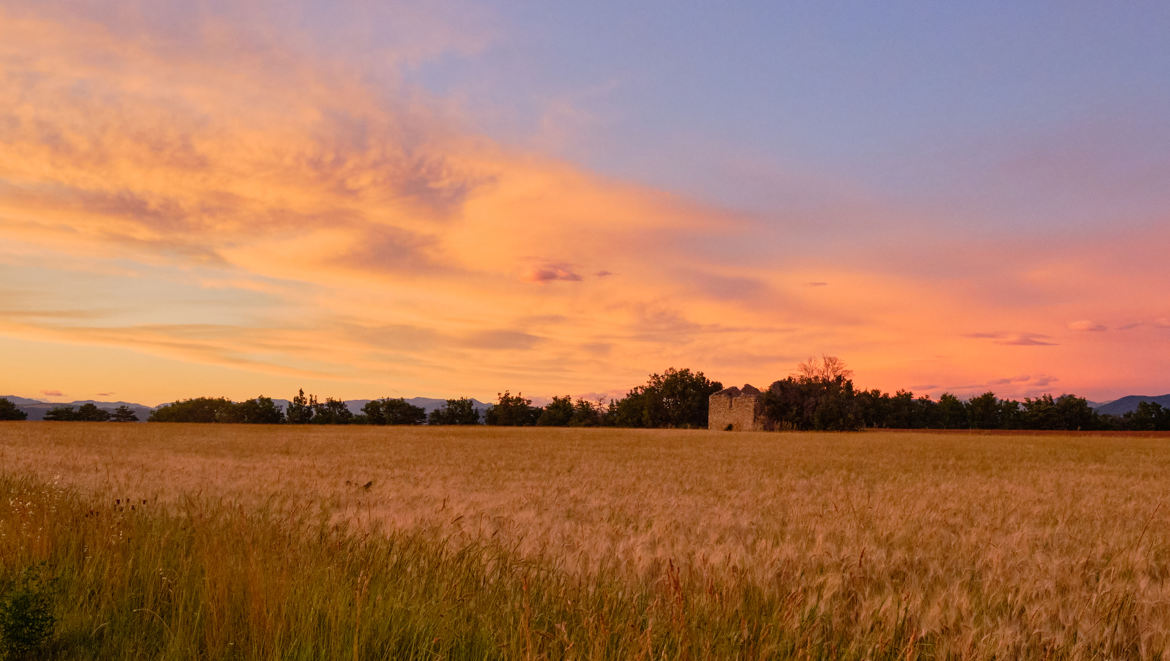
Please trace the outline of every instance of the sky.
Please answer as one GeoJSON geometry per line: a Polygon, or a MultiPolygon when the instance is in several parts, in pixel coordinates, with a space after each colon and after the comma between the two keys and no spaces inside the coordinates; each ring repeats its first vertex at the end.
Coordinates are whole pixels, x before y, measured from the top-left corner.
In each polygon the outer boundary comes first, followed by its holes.
{"type": "Polygon", "coordinates": [[[1036,3],[600,2],[8,2],[0,2],[0,393],[57,401],[111,399],[155,404],[194,396],[290,397],[299,387],[323,397],[473,396],[490,402],[504,389],[534,397],[618,395],[669,367],[697,369],[724,384],[768,385],[811,356],[838,355],[852,370],[858,387],[1008,397],[1071,392],[1096,401],[1170,391],[1170,48],[1170,4],[1036,3]]]}

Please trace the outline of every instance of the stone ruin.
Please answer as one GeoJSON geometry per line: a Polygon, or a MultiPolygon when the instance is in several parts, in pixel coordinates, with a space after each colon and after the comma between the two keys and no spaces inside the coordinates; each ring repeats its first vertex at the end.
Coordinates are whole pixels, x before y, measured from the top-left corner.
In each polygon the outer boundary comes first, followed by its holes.
{"type": "Polygon", "coordinates": [[[764,414],[762,392],[748,383],[741,388],[731,387],[712,394],[709,399],[709,429],[719,431],[762,431],[770,429],[764,414]]]}

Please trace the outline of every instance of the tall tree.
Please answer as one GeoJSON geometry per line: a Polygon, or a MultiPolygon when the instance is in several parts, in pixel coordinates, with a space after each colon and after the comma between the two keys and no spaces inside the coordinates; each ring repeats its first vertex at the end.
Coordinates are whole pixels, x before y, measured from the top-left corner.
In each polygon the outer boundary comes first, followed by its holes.
{"type": "Polygon", "coordinates": [[[467,398],[448,399],[443,407],[433,410],[428,417],[428,424],[435,425],[471,425],[478,424],[480,420],[479,411],[475,409],[473,402],[467,398]]]}
{"type": "Polygon", "coordinates": [[[538,418],[535,423],[540,426],[568,426],[573,419],[575,410],[574,405],[570,397],[566,395],[563,397],[554,396],[550,402],[542,409],[538,418]]]}
{"type": "Polygon", "coordinates": [[[966,405],[967,416],[971,427],[977,429],[995,429],[1001,427],[1001,420],[1002,406],[993,392],[989,391],[981,395],[971,398],[966,405]]]}
{"type": "Polygon", "coordinates": [[[804,430],[857,430],[864,424],[864,415],[855,395],[852,381],[848,378],[851,373],[839,358],[823,355],[820,361],[812,359],[797,366],[796,375],[773,383],[764,394],[764,413],[777,428],[804,430]]]}
{"type": "Polygon", "coordinates": [[[1021,429],[1025,427],[1023,420],[1024,415],[1021,403],[1015,400],[1008,399],[999,401],[999,428],[1004,429],[1021,429]]]}
{"type": "Polygon", "coordinates": [[[62,405],[51,408],[47,411],[43,418],[46,421],[73,421],[77,420],[77,413],[73,406],[62,405]]]}
{"type": "Polygon", "coordinates": [[[111,421],[116,422],[135,422],[139,421],[137,414],[129,407],[125,405],[120,405],[115,409],[111,415],[111,421]]]}
{"type": "Polygon", "coordinates": [[[945,393],[941,395],[937,405],[938,419],[941,427],[947,429],[954,429],[969,428],[969,423],[965,406],[956,396],[950,393],[945,393]]]}
{"type": "Polygon", "coordinates": [[[844,361],[835,356],[822,355],[820,359],[810,358],[797,366],[797,379],[803,381],[817,381],[828,382],[835,381],[839,378],[845,380],[850,379],[853,374],[852,370],[847,369],[844,361]]]}
{"type": "Polygon", "coordinates": [[[1136,409],[1123,415],[1122,422],[1126,428],[1139,431],[1165,431],[1170,430],[1170,410],[1155,402],[1143,401],[1138,403],[1136,409]]]}
{"type": "Polygon", "coordinates": [[[250,424],[278,424],[284,422],[284,414],[271,398],[263,396],[240,402],[234,406],[235,422],[250,424]]]}
{"type": "Polygon", "coordinates": [[[393,425],[420,425],[426,423],[426,411],[421,407],[412,404],[401,398],[384,399],[382,407],[385,415],[386,424],[393,425]]]}
{"type": "Polygon", "coordinates": [[[224,398],[199,397],[191,399],[177,401],[160,406],[154,410],[148,418],[148,422],[200,423],[230,422],[235,420],[235,405],[231,400],[224,398]]]}
{"type": "Polygon", "coordinates": [[[85,403],[78,408],[76,419],[80,421],[99,422],[104,422],[110,420],[110,413],[107,411],[98,407],[93,403],[85,403]]]}
{"type": "Polygon", "coordinates": [[[382,425],[417,425],[426,423],[426,411],[422,408],[409,403],[403,398],[384,398],[369,401],[363,406],[362,410],[366,417],[367,424],[382,425]]]}
{"type": "Polygon", "coordinates": [[[573,405],[573,411],[568,425],[575,427],[594,427],[604,425],[604,406],[602,401],[592,402],[579,397],[573,405]]]}
{"type": "Polygon", "coordinates": [[[285,413],[286,420],[290,424],[308,424],[312,421],[314,410],[317,404],[315,396],[306,397],[302,387],[290,402],[285,413]]]}
{"type": "Polygon", "coordinates": [[[348,424],[352,422],[353,414],[348,408],[344,401],[328,397],[324,403],[315,404],[312,409],[313,413],[311,421],[314,424],[348,424]]]}
{"type": "Polygon", "coordinates": [[[647,384],[631,389],[623,399],[611,403],[609,414],[612,422],[618,426],[640,427],[707,428],[709,396],[722,389],[722,384],[708,379],[701,371],[693,372],[689,369],[678,370],[670,368],[661,374],[651,374],[647,384]]]}
{"type": "Polygon", "coordinates": [[[1063,394],[1054,401],[1054,407],[1059,429],[1070,430],[1088,430],[1096,428],[1096,415],[1085,399],[1069,394],[1063,394]]]}
{"type": "Polygon", "coordinates": [[[502,393],[498,393],[498,401],[485,412],[485,423],[489,425],[512,426],[529,426],[535,424],[536,420],[540,413],[540,409],[531,406],[531,400],[523,397],[521,392],[514,396],[507,389],[502,393]]]}
{"type": "Polygon", "coordinates": [[[6,398],[0,398],[0,421],[5,421],[26,420],[28,413],[18,408],[13,402],[6,398]]]}
{"type": "Polygon", "coordinates": [[[362,412],[365,416],[366,424],[377,425],[387,425],[385,412],[383,406],[383,400],[378,400],[372,400],[364,404],[362,408],[362,412]]]}
{"type": "Polygon", "coordinates": [[[1058,429],[1060,420],[1056,410],[1055,402],[1051,394],[1045,394],[1035,398],[1025,398],[1022,407],[1022,422],[1026,429],[1045,430],[1058,429]]]}

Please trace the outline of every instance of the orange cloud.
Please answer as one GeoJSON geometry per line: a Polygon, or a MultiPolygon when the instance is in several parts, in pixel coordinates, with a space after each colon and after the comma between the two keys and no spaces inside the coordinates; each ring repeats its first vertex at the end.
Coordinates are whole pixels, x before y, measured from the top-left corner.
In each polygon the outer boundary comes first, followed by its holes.
{"type": "MultiPolygon", "coordinates": [[[[485,398],[504,388],[537,393],[608,392],[672,365],[694,367],[726,382],[765,384],[811,353],[840,354],[856,370],[858,383],[892,389],[913,383],[987,385],[1006,374],[1059,375],[998,383],[1008,395],[1054,382],[1084,389],[1114,361],[1139,361],[1138,350],[1113,343],[1109,329],[1170,314],[1148,308],[1150,287],[1120,287],[1157,272],[1165,229],[1117,243],[1088,236],[1041,242],[930,236],[928,215],[914,221],[916,240],[887,229],[902,210],[856,208],[848,226],[867,238],[834,236],[794,217],[747,215],[601,175],[467,133],[445,104],[395,80],[366,81],[341,60],[299,50],[302,44],[202,16],[189,34],[174,35],[124,8],[116,22],[56,13],[47,5],[0,11],[0,126],[0,263],[9,292],[0,289],[0,334],[27,347],[37,343],[132,352],[214,369],[176,384],[167,370],[135,372],[134,381],[105,384],[127,397],[148,401],[209,393],[248,396],[262,382],[289,393],[298,382],[340,395],[468,393],[485,398]]],[[[16,357],[10,370],[30,393],[43,365],[16,357]]],[[[437,47],[409,38],[391,62],[416,62],[437,47]]],[[[1151,346],[1158,321],[1127,330],[1151,346]]],[[[459,37],[433,24],[438,43],[460,49],[459,37]]],[[[94,375],[77,375],[70,393],[94,387],[94,375]]],[[[1161,370],[1168,359],[1143,355],[1161,370]]]]}

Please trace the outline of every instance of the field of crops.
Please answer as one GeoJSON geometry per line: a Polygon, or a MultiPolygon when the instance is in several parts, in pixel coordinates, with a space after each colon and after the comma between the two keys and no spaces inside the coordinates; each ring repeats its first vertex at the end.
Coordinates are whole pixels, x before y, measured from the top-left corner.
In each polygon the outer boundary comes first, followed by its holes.
{"type": "Polygon", "coordinates": [[[50,585],[56,626],[46,654],[54,658],[714,658],[1159,657],[1170,651],[1170,437],[871,432],[853,434],[727,433],[598,429],[410,428],[48,423],[0,423],[0,587],[10,590],[30,573],[50,585]]]}

